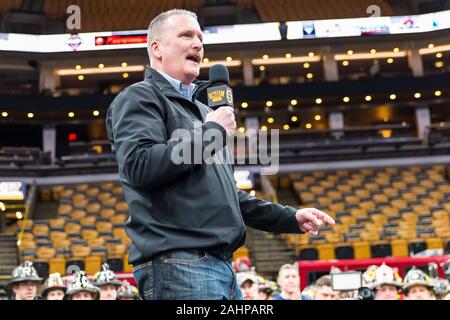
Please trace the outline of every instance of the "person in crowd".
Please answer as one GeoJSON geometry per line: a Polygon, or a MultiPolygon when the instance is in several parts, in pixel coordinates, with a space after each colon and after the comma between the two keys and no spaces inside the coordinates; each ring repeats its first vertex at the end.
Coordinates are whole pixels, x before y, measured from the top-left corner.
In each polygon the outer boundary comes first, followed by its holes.
{"type": "Polygon", "coordinates": [[[236,272],[240,272],[251,271],[252,269],[251,261],[249,257],[244,256],[237,258],[234,262],[234,269],[236,272]]]}
{"type": "Polygon", "coordinates": [[[141,300],[138,290],[135,286],[132,286],[127,280],[123,281],[121,286],[117,291],[117,300],[141,300]]]}
{"type": "Polygon", "coordinates": [[[57,273],[54,273],[50,274],[44,285],[44,287],[42,291],[42,297],[46,300],[63,300],[67,289],[62,278],[60,274],[60,273],[55,272],[57,273]]]}
{"type": "Polygon", "coordinates": [[[437,299],[442,300],[446,300],[446,297],[449,295],[450,287],[449,281],[446,279],[433,279],[434,284],[434,288],[433,291],[435,292],[437,299]]]}
{"type": "Polygon", "coordinates": [[[296,266],[291,264],[285,264],[280,267],[278,275],[277,282],[280,288],[281,292],[273,298],[275,300],[301,300],[300,281],[298,270],[296,266]]]}
{"type": "Polygon", "coordinates": [[[271,300],[273,297],[273,295],[278,289],[276,282],[272,281],[261,276],[257,276],[259,295],[258,300],[271,300]]]}
{"type": "Polygon", "coordinates": [[[66,300],[98,300],[100,295],[100,289],[93,285],[91,283],[86,275],[85,271],[78,271],[74,276],[72,280],[69,284],[66,294],[66,300]]]}
{"type": "Polygon", "coordinates": [[[108,264],[105,263],[101,265],[102,270],[98,272],[94,275],[94,285],[100,289],[100,300],[117,300],[117,290],[122,284],[116,277],[115,272],[111,271],[108,264]]]}
{"type": "Polygon", "coordinates": [[[37,295],[38,286],[39,286],[43,279],[38,274],[31,261],[25,261],[24,263],[16,267],[12,272],[12,277],[11,281],[7,283],[6,288],[11,291],[12,300],[42,300],[42,297],[37,295]]]}
{"type": "Polygon", "coordinates": [[[237,299],[242,299],[232,264],[232,253],[246,242],[246,225],[264,231],[273,232],[317,235],[324,225],[336,223],[329,215],[315,208],[295,208],[265,201],[237,188],[233,174],[232,153],[228,141],[236,131],[235,111],[230,106],[223,106],[213,110],[198,100],[198,94],[209,86],[211,82],[195,80],[199,76],[204,53],[203,34],[195,13],[186,10],[174,9],[162,13],[155,17],[149,25],[147,46],[150,62],[150,68],[145,79],[126,88],[117,96],[108,108],[106,119],[107,134],[118,164],[118,171],[128,205],[130,217],[125,228],[132,241],[129,251],[129,258],[141,296],[147,300],[182,299],[237,299]],[[173,287],[183,288],[186,290],[168,290],[173,287]],[[160,276],[168,273],[175,275],[171,277],[160,276]]]}
{"type": "Polygon", "coordinates": [[[370,266],[363,275],[364,282],[368,287],[374,291],[375,295],[375,300],[400,300],[400,291],[403,284],[402,279],[392,268],[383,263],[381,266],[370,266]]]}
{"type": "Polygon", "coordinates": [[[247,271],[243,272],[240,272],[236,274],[236,279],[237,283],[239,286],[243,296],[244,301],[245,300],[257,300],[259,297],[258,281],[256,275],[251,272],[247,271]]]}
{"type": "MultiPolygon", "coordinates": [[[[313,300],[338,300],[339,298],[339,292],[332,289],[331,276],[329,275],[325,275],[321,277],[315,282],[315,283],[313,291],[313,300]]],[[[302,294],[305,295],[305,289],[302,294]]]]}
{"type": "Polygon", "coordinates": [[[404,281],[402,289],[405,296],[405,300],[436,300],[436,296],[434,290],[434,286],[429,276],[421,270],[414,267],[408,271],[404,278],[404,281]]]}

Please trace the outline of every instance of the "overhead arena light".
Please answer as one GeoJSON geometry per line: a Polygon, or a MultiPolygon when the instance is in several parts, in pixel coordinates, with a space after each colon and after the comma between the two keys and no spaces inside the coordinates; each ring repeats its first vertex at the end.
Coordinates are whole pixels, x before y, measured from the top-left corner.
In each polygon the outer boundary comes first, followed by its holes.
{"type": "Polygon", "coordinates": [[[321,60],[320,56],[303,56],[293,57],[293,56],[289,58],[283,57],[274,58],[262,59],[252,59],[251,61],[253,65],[260,65],[265,64],[263,65],[284,64],[300,63],[313,62],[318,62],[321,60]]]}
{"type": "Polygon", "coordinates": [[[100,74],[113,73],[136,72],[142,72],[146,69],[144,65],[132,65],[134,66],[120,67],[115,67],[93,68],[85,68],[80,70],[68,69],[63,69],[57,70],[57,75],[62,76],[78,75],[91,74],[100,74]]]}
{"type": "Polygon", "coordinates": [[[236,67],[241,66],[242,62],[239,60],[229,60],[231,61],[223,60],[218,60],[214,61],[208,60],[208,62],[203,61],[202,65],[201,63],[201,68],[209,68],[214,65],[217,64],[222,64],[227,67],[236,67]]]}
{"type": "Polygon", "coordinates": [[[431,48],[423,48],[419,49],[419,54],[421,55],[425,55],[437,53],[442,52],[450,51],[450,45],[444,45],[440,46],[435,46],[431,48]]]}
{"type": "Polygon", "coordinates": [[[383,58],[393,58],[406,57],[406,51],[393,52],[391,51],[387,52],[386,50],[386,52],[366,53],[353,53],[352,55],[344,54],[336,54],[334,57],[336,61],[353,60],[359,60],[383,58]]]}

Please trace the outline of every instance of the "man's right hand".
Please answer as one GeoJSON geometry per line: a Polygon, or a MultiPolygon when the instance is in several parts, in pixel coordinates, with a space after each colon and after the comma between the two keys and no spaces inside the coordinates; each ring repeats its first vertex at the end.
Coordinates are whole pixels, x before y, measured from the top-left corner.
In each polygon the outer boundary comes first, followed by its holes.
{"type": "Polygon", "coordinates": [[[205,119],[205,122],[211,122],[209,121],[215,122],[222,126],[226,131],[228,136],[233,135],[236,129],[236,124],[234,112],[234,109],[230,107],[221,107],[216,110],[212,112],[208,113],[205,119]]]}

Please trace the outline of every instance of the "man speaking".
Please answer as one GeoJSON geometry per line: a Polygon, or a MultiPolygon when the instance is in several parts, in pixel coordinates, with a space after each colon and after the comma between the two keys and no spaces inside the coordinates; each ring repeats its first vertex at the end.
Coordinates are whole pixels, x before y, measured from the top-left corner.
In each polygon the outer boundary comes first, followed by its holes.
{"type": "Polygon", "coordinates": [[[128,87],[117,96],[108,109],[106,122],[108,135],[117,160],[120,179],[129,208],[130,216],[126,224],[126,231],[132,241],[129,251],[129,258],[140,293],[146,299],[243,299],[231,265],[233,252],[245,243],[245,225],[262,230],[274,232],[299,233],[306,232],[315,235],[324,224],[334,224],[333,218],[316,209],[297,209],[260,200],[236,188],[231,164],[183,162],[179,163],[173,159],[174,149],[179,147],[205,150],[209,145],[192,137],[210,130],[220,135],[223,151],[228,155],[232,153],[226,145],[227,137],[234,134],[236,127],[233,109],[229,107],[219,107],[215,111],[196,100],[196,94],[208,86],[208,82],[195,80],[199,73],[203,55],[202,32],[194,13],[183,10],[170,10],[159,15],[150,23],[148,34],[148,50],[151,68],[145,80],[128,87]],[[185,134],[173,136],[174,131],[183,129],[185,134]]]}

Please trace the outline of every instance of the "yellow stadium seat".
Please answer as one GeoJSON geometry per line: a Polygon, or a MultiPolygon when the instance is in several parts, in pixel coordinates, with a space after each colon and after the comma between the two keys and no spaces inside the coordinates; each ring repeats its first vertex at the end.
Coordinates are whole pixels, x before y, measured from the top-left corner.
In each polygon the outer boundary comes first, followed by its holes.
{"type": "Polygon", "coordinates": [[[59,258],[54,257],[56,258],[51,258],[49,262],[49,274],[57,272],[61,274],[61,275],[65,275],[66,273],[66,261],[64,258],[58,257],[59,258]]]}
{"type": "Polygon", "coordinates": [[[50,233],[50,238],[52,242],[58,241],[61,240],[67,239],[67,233],[63,232],[55,231],[50,233]]]}
{"type": "Polygon", "coordinates": [[[367,259],[371,258],[371,254],[370,243],[368,242],[363,241],[360,241],[353,243],[354,253],[355,259],[367,259]]]}
{"type": "Polygon", "coordinates": [[[382,214],[372,214],[370,217],[374,224],[381,225],[382,225],[388,221],[388,217],[386,215],[382,214]]]}
{"type": "Polygon", "coordinates": [[[318,251],[320,261],[321,260],[330,260],[335,259],[335,254],[334,245],[332,244],[318,244],[316,247],[318,251]]]}
{"type": "Polygon", "coordinates": [[[372,231],[365,231],[360,234],[362,240],[366,241],[371,242],[379,241],[380,239],[380,235],[378,232],[374,232],[374,230],[370,230],[372,231]]]}
{"type": "Polygon", "coordinates": [[[101,208],[100,215],[101,217],[110,218],[114,216],[115,214],[115,210],[111,208],[103,208],[102,210],[101,208]]]}
{"type": "Polygon", "coordinates": [[[121,244],[107,244],[108,256],[108,258],[113,258],[111,259],[118,258],[123,258],[124,254],[126,253],[126,249],[125,245],[121,244]]]}
{"type": "Polygon", "coordinates": [[[409,255],[408,241],[403,239],[395,239],[397,240],[392,240],[391,243],[392,253],[393,257],[408,257],[409,255]]]}
{"type": "Polygon", "coordinates": [[[101,237],[96,238],[90,239],[87,240],[89,247],[94,248],[100,248],[104,247],[105,243],[105,239],[101,237]]]}
{"type": "Polygon", "coordinates": [[[118,211],[128,211],[128,206],[126,202],[124,201],[123,201],[116,203],[115,208],[118,211]]]}
{"type": "Polygon", "coordinates": [[[120,215],[116,215],[112,217],[111,218],[111,223],[116,224],[123,224],[127,221],[128,217],[127,215],[123,214],[118,214],[120,215]]]}
{"type": "Polygon", "coordinates": [[[72,196],[72,200],[73,202],[84,201],[86,200],[86,195],[83,193],[76,193],[72,196]]]}
{"type": "Polygon", "coordinates": [[[325,238],[328,243],[332,243],[333,244],[337,243],[342,242],[342,235],[338,234],[333,232],[334,233],[329,233],[324,235],[325,238]]]}
{"type": "Polygon", "coordinates": [[[96,216],[87,216],[89,217],[85,217],[80,220],[80,222],[81,226],[94,225],[95,225],[96,221],[96,216]]]}
{"type": "Polygon", "coordinates": [[[63,198],[67,198],[72,197],[73,193],[74,195],[74,190],[70,189],[66,189],[61,192],[61,197],[63,198]]]}
{"type": "Polygon", "coordinates": [[[56,186],[52,186],[51,189],[52,193],[52,197],[54,201],[58,201],[60,199],[61,195],[61,194],[64,190],[64,186],[60,185],[56,186]]]}
{"type": "Polygon", "coordinates": [[[75,190],[78,191],[86,191],[89,187],[89,185],[87,184],[79,184],[75,186],[75,190]]]}
{"type": "Polygon", "coordinates": [[[36,252],[37,259],[41,260],[42,261],[48,261],[52,258],[54,257],[56,252],[54,248],[40,247],[42,248],[38,248],[36,252]]]}
{"type": "Polygon", "coordinates": [[[247,247],[243,246],[239,248],[233,253],[233,260],[235,260],[240,257],[249,257],[249,251],[247,247]]]}
{"type": "Polygon", "coordinates": [[[359,197],[355,196],[346,196],[345,199],[346,202],[350,204],[358,204],[360,200],[359,201],[359,197]]]}
{"type": "Polygon", "coordinates": [[[121,195],[123,194],[123,190],[122,187],[118,186],[116,188],[115,186],[112,190],[112,193],[115,195],[121,195]]]}
{"type": "Polygon", "coordinates": [[[117,199],[115,197],[111,197],[106,199],[101,199],[100,202],[101,202],[103,207],[112,207],[117,203],[117,199]]]}
{"type": "Polygon", "coordinates": [[[89,215],[94,214],[98,214],[100,212],[101,208],[101,207],[100,203],[91,203],[86,206],[86,210],[89,215]]]}
{"type": "Polygon", "coordinates": [[[112,190],[114,186],[114,183],[110,182],[104,182],[100,184],[101,189],[106,190],[112,190]]]}
{"type": "Polygon", "coordinates": [[[109,192],[101,192],[97,195],[97,199],[101,201],[99,202],[102,202],[102,200],[106,200],[111,198],[111,193],[109,192]]]}
{"type": "Polygon", "coordinates": [[[65,227],[65,232],[70,233],[76,233],[81,231],[81,226],[79,224],[71,223],[67,223],[65,227]]]}
{"type": "Polygon", "coordinates": [[[98,221],[96,224],[96,228],[98,232],[111,232],[113,227],[112,223],[104,221],[98,221]]]}
{"type": "Polygon", "coordinates": [[[411,240],[416,238],[417,236],[416,231],[414,230],[398,230],[398,232],[397,232],[400,238],[406,240],[411,240]]]}
{"type": "Polygon", "coordinates": [[[67,215],[65,214],[69,215],[72,210],[73,209],[71,205],[59,205],[57,214],[60,215],[67,215]]]}
{"type": "Polygon", "coordinates": [[[24,232],[22,236],[22,242],[25,241],[34,241],[34,234],[29,232],[24,232]]]}
{"type": "Polygon", "coordinates": [[[388,196],[393,195],[397,196],[399,193],[398,189],[394,188],[385,188],[384,190],[383,188],[383,193],[388,196]]]}
{"type": "Polygon", "coordinates": [[[85,217],[86,215],[86,211],[77,209],[78,210],[74,210],[70,213],[70,217],[73,219],[79,220],[85,217]]]}
{"type": "Polygon", "coordinates": [[[33,230],[33,234],[36,235],[44,236],[48,235],[49,231],[49,227],[46,225],[35,225],[32,230],[33,230]]]}
{"type": "Polygon", "coordinates": [[[123,272],[129,272],[129,273],[133,272],[133,266],[129,264],[128,259],[129,258],[128,254],[126,254],[123,259],[123,272]]]}
{"type": "Polygon", "coordinates": [[[57,240],[53,241],[53,247],[56,249],[69,249],[71,244],[70,240],[66,239],[62,239],[64,240],[57,240]]]}
{"type": "Polygon", "coordinates": [[[98,231],[94,230],[93,230],[87,229],[89,230],[83,230],[81,231],[83,239],[86,240],[94,239],[98,238],[98,231]]]}
{"type": "Polygon", "coordinates": [[[443,242],[441,238],[427,238],[429,239],[425,239],[427,245],[427,249],[443,249],[444,247],[444,246],[443,242]]]}
{"type": "Polygon", "coordinates": [[[356,223],[356,218],[353,216],[343,216],[341,217],[340,218],[340,223],[341,223],[345,225],[351,225],[356,223]]]}
{"type": "Polygon", "coordinates": [[[21,250],[28,249],[34,249],[36,248],[36,244],[35,244],[34,240],[22,240],[20,244],[20,248],[21,250]]]}
{"type": "Polygon", "coordinates": [[[74,207],[80,209],[85,209],[88,204],[89,203],[87,199],[78,199],[73,201],[74,207]]]}
{"type": "Polygon", "coordinates": [[[83,258],[83,259],[90,255],[90,251],[91,251],[90,247],[84,246],[72,246],[72,257],[75,258],[83,258]]]}
{"type": "Polygon", "coordinates": [[[55,219],[51,219],[49,220],[49,224],[50,228],[59,228],[64,227],[65,221],[65,220],[61,218],[57,218],[55,219]]]}
{"type": "Polygon", "coordinates": [[[92,256],[92,255],[85,258],[85,268],[86,274],[91,275],[95,274],[95,273],[101,269],[102,259],[102,257],[98,256],[92,256]]]}
{"type": "Polygon", "coordinates": [[[98,195],[100,191],[100,189],[98,188],[88,188],[90,189],[86,190],[86,195],[89,197],[94,197],[98,195]]]}

